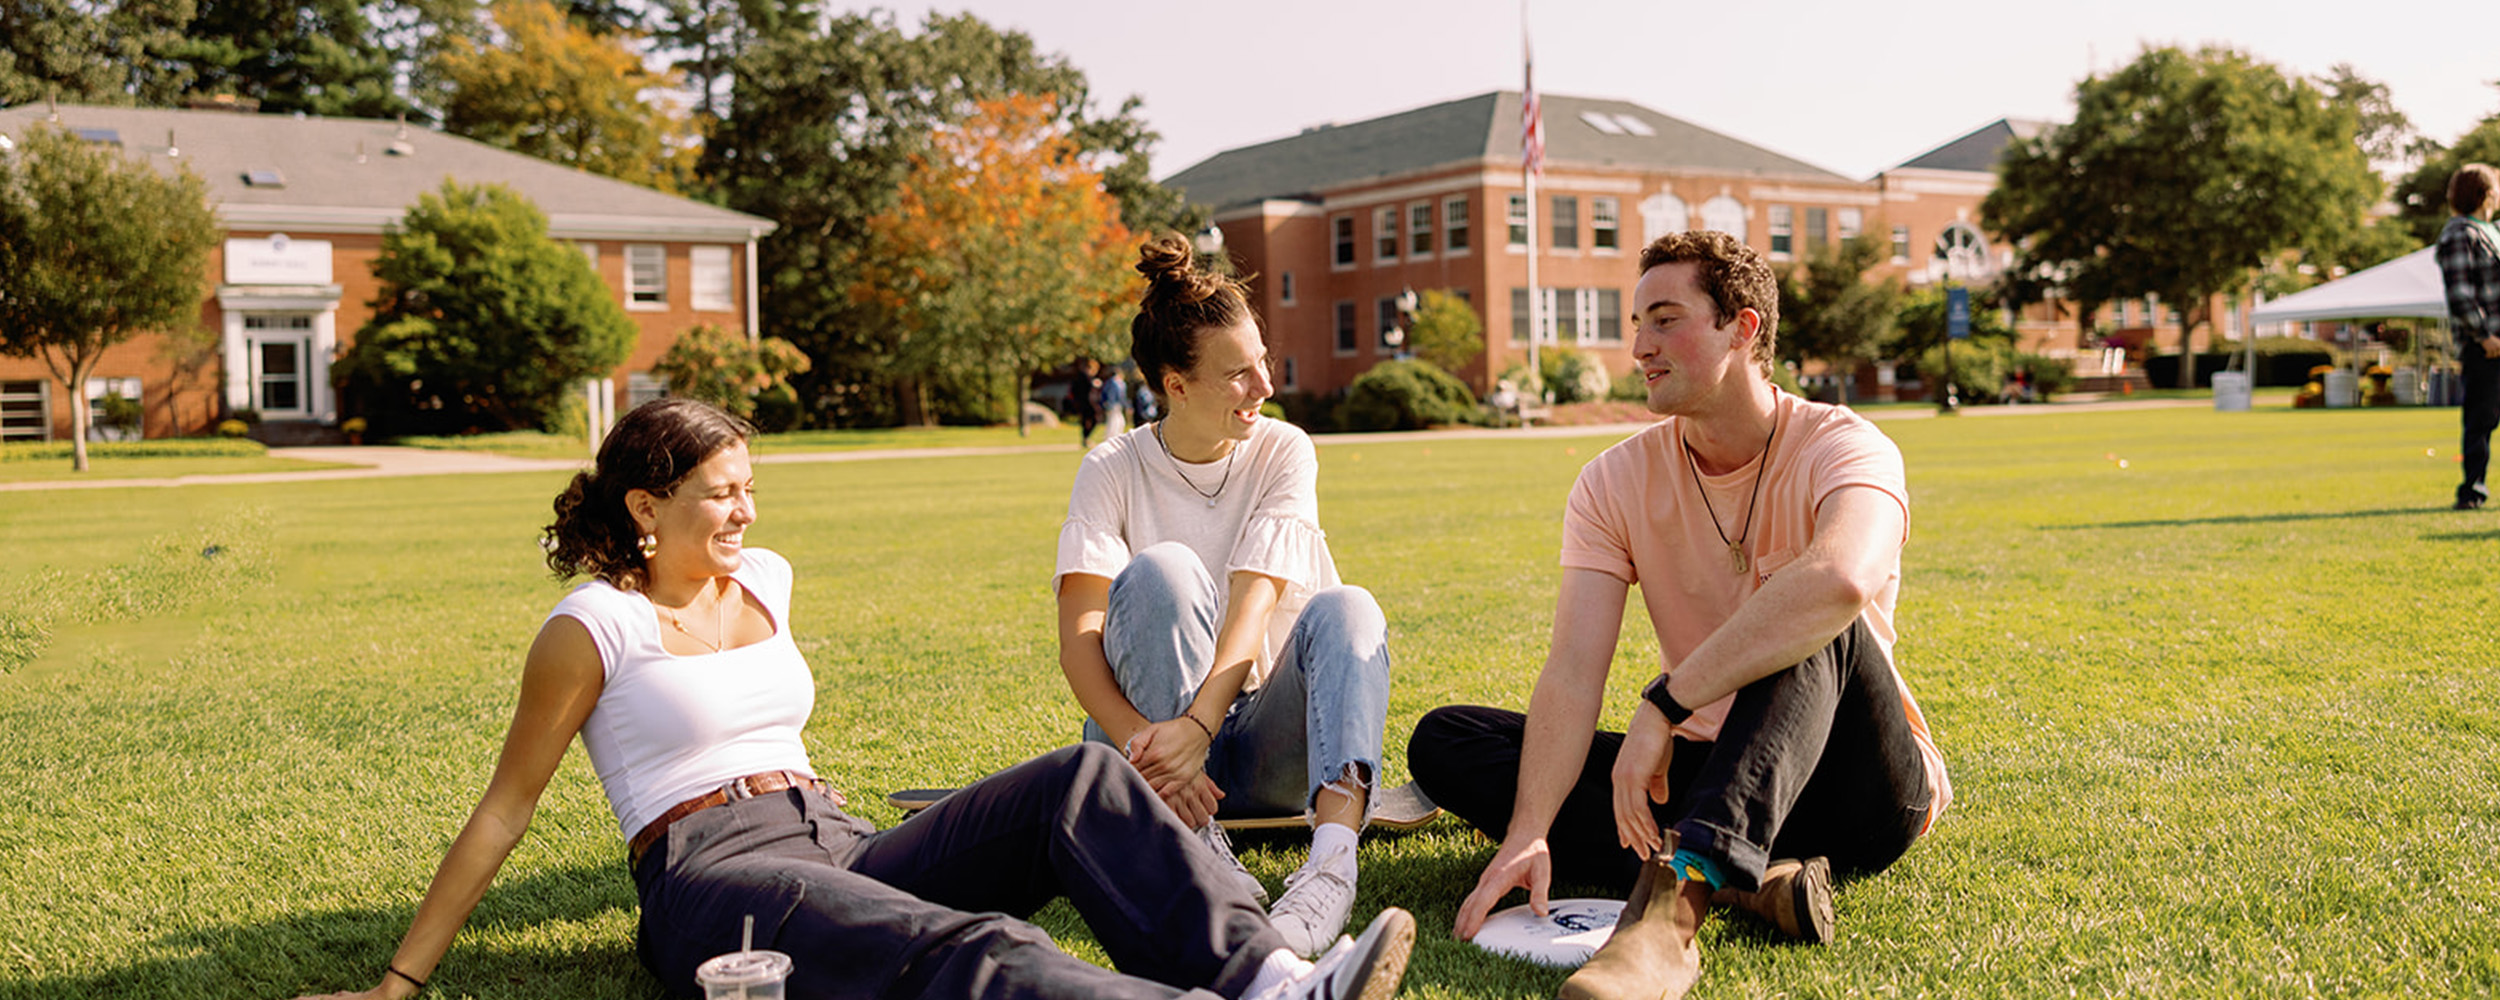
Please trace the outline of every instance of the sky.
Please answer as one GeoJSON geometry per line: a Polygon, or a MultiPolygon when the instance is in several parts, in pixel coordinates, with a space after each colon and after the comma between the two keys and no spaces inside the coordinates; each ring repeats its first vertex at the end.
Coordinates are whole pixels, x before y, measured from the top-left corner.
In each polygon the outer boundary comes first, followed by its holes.
{"type": "MultiPolygon", "coordinates": [[[[1629,101],[1853,177],[1868,177],[2002,117],[2066,120],[2076,81],[2123,65],[2146,45],[2226,43],[2299,74],[2317,75],[2342,62],[2389,87],[2393,101],[2425,136],[2449,143],[2500,106],[2500,5],[2483,0],[2377,0],[2367,3],[2302,0],[2100,0],[1889,3],[1872,0],[1728,0],[1707,4],[1657,0],[1530,0],[1526,16],[1540,92],[1629,101]]],[[[1242,3],[1088,0],[961,0],[889,5],[901,22],[916,27],[930,10],[971,12],[995,25],[1020,29],[1085,72],[1105,112],[1131,93],[1143,98],[1142,116],[1163,138],[1153,156],[1154,175],[1162,178],[1226,149],[1292,135],[1314,125],[1355,121],[1520,85],[1522,16],[1519,0],[1254,0],[1242,3]]]]}

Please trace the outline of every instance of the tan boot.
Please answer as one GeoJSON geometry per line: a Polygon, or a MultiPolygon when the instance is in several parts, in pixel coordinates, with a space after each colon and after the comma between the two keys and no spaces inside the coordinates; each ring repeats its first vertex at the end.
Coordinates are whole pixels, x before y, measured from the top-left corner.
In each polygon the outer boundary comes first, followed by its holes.
{"type": "Polygon", "coordinates": [[[1713,892],[1711,903],[1745,910],[1764,918],[1785,934],[1811,944],[1828,943],[1837,932],[1830,868],[1826,858],[1817,857],[1801,860],[1775,860],[1768,866],[1757,890],[1749,892],[1726,888],[1713,892]]]}
{"type": "Polygon", "coordinates": [[[1708,906],[1706,887],[1699,884],[1686,885],[1671,864],[1674,847],[1671,833],[1668,844],[1643,864],[1621,918],[1606,943],[1562,985],[1557,1000],[1675,1000],[1685,995],[1697,980],[1701,965],[1696,940],[1698,925],[1708,906]]]}

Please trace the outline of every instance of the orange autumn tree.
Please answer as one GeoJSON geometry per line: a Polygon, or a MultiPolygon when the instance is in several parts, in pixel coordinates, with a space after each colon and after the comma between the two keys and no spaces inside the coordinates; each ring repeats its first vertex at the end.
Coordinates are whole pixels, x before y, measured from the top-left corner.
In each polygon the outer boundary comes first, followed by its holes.
{"type": "Polygon", "coordinates": [[[977,102],[960,123],[935,130],[926,149],[913,156],[894,208],[870,220],[850,291],[854,299],[883,313],[894,334],[893,368],[908,396],[905,409],[928,421],[930,384],[939,381],[1003,388],[1010,419],[1017,419],[1032,375],[1084,356],[1115,357],[1136,279],[1127,261],[1134,242],[1097,170],[1087,162],[1049,96],[1011,95],[977,102]]]}

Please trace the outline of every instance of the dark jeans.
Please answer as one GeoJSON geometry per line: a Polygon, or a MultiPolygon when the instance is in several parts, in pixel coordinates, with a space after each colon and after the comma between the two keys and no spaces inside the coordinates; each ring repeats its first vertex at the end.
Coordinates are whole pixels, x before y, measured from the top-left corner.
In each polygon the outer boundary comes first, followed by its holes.
{"type": "Polygon", "coordinates": [[[2491,454],[2490,439],[2495,428],[2500,426],[2500,360],[2482,357],[2480,344],[2469,344],[2462,351],[2462,384],[2463,390],[2461,459],[2462,481],[2457,491],[2458,500],[2482,500],[2486,494],[2484,487],[2491,454]]]}
{"type": "Polygon", "coordinates": [[[642,907],[637,947],[644,963],[675,996],[698,996],[693,971],[704,959],[738,949],[742,917],[755,916],[755,944],[792,955],[791,998],[920,996],[954,998],[1168,998],[1195,986],[1231,997],[1244,990],[1268,955],[1285,944],[1256,903],[1201,841],[1190,834],[1116,752],[1096,744],[1056,750],[973,784],[882,833],[812,791],[791,790],[700,811],[672,825],[634,872],[642,907]],[[1021,919],[1063,894],[1071,900],[1121,973],[1061,953],[1044,932],[1021,919]]]}
{"type": "MultiPolygon", "coordinates": [[[[1735,888],[1754,889],[1771,858],[1828,857],[1836,873],[1852,875],[1881,871],[1904,853],[1926,823],[1932,795],[1891,666],[1862,619],[1812,658],[1741,688],[1715,742],[1676,740],[1669,768],[1670,800],[1652,808],[1661,825],[1675,828],[1682,846],[1717,858],[1735,888]]],[[[1497,840],[1506,832],[1514,804],[1525,722],[1521,713],[1478,706],[1447,706],[1426,714],[1409,742],[1409,766],[1416,782],[1431,799],[1497,840]]],[[[1640,859],[1618,843],[1613,817],[1611,772],[1624,735],[1596,732],[1586,762],[1547,835],[1556,878],[1629,887],[1640,859]]]]}

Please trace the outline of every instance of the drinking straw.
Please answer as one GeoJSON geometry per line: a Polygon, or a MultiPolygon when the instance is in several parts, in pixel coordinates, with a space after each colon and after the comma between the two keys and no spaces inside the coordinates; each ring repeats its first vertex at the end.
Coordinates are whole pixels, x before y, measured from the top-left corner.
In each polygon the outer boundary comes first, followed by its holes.
{"type": "Polygon", "coordinates": [[[744,918],[741,953],[752,952],[752,937],[754,922],[753,914],[748,914],[744,918]]]}

